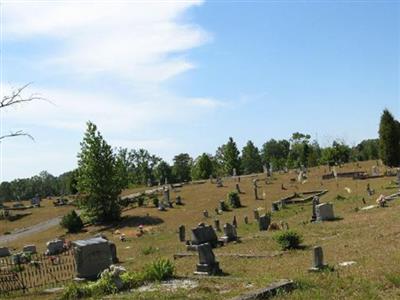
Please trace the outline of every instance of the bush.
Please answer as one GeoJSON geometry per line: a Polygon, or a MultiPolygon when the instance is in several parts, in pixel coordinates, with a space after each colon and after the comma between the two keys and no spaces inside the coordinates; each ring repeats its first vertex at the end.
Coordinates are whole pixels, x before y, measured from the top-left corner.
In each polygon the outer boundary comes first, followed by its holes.
{"type": "Polygon", "coordinates": [[[168,259],[166,259],[160,258],[150,264],[146,266],[144,273],[145,273],[145,279],[149,281],[161,281],[173,277],[175,271],[175,267],[173,263],[168,259]]]}
{"type": "Polygon", "coordinates": [[[157,252],[159,249],[152,246],[148,246],[150,247],[146,247],[141,250],[141,252],[143,255],[147,255],[157,252]]]}
{"type": "Polygon", "coordinates": [[[137,200],[138,204],[139,207],[143,206],[145,200],[144,196],[140,195],[142,196],[139,196],[137,200]]]}
{"type": "Polygon", "coordinates": [[[230,205],[232,208],[237,208],[241,207],[240,197],[239,196],[238,192],[234,191],[233,191],[229,193],[228,193],[227,197],[230,205]]]}
{"type": "Polygon", "coordinates": [[[155,195],[153,196],[152,197],[152,201],[154,206],[157,207],[159,206],[159,200],[157,196],[155,195]]]}
{"type": "Polygon", "coordinates": [[[299,248],[300,243],[301,244],[302,240],[302,236],[300,235],[296,232],[292,230],[288,230],[280,232],[279,232],[274,235],[273,238],[277,243],[281,246],[282,250],[293,249],[299,248]]]}
{"type": "Polygon", "coordinates": [[[75,211],[76,210],[74,210],[62,217],[60,224],[63,228],[67,229],[69,233],[76,233],[83,229],[83,223],[81,218],[77,214],[75,211]]]}

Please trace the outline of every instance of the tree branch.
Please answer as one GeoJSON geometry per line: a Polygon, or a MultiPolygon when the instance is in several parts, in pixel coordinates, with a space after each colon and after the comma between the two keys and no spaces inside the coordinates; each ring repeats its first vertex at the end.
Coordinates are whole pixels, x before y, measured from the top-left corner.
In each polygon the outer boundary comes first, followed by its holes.
{"type": "Polygon", "coordinates": [[[32,94],[28,97],[26,97],[26,98],[22,96],[22,92],[32,83],[29,83],[15,90],[9,95],[3,96],[3,98],[0,102],[0,109],[14,105],[21,103],[29,102],[37,100],[40,100],[49,101],[49,100],[42,97],[38,94],[32,94]]]}
{"type": "Polygon", "coordinates": [[[25,136],[30,138],[30,139],[34,141],[34,138],[29,134],[22,131],[16,131],[18,132],[13,132],[9,134],[2,136],[0,136],[0,141],[6,138],[21,136],[25,136]]]}

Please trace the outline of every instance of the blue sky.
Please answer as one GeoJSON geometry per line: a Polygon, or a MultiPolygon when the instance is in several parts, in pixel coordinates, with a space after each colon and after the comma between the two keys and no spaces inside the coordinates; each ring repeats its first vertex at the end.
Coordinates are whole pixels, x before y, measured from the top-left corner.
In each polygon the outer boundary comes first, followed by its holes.
{"type": "Polygon", "coordinates": [[[398,119],[400,115],[399,82],[400,3],[396,1],[103,1],[2,1],[2,95],[27,82],[33,82],[25,94],[39,93],[52,101],[31,104],[3,111],[2,133],[23,129],[35,136],[35,142],[22,138],[5,140],[1,146],[1,180],[32,176],[45,169],[56,175],[76,167],[76,157],[87,119],[94,121],[108,142],[116,147],[145,148],[169,161],[176,153],[187,152],[195,157],[203,152],[213,152],[232,135],[240,148],[251,138],[259,147],[270,138],[289,138],[293,131],[309,133],[324,146],[340,138],[352,146],[364,138],[375,138],[381,112],[386,106],[398,119]]]}

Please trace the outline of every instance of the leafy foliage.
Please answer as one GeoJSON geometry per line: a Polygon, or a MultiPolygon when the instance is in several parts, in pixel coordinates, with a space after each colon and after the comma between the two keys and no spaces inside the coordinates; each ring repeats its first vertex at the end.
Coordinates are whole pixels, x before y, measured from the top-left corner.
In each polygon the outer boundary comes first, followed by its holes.
{"type": "Polygon", "coordinates": [[[262,167],[262,162],[260,154],[258,148],[254,145],[252,141],[248,141],[245,147],[243,147],[242,152],[241,165],[241,169],[243,172],[243,174],[247,174],[258,173],[262,172],[263,168],[262,167]]]}
{"type": "Polygon", "coordinates": [[[118,201],[118,197],[122,188],[117,165],[117,161],[111,148],[102,137],[95,124],[87,122],[87,130],[84,136],[83,142],[81,144],[81,151],[78,155],[78,189],[80,193],[80,203],[82,207],[86,212],[92,222],[100,222],[111,221],[119,219],[121,210],[118,201]]]}
{"type": "Polygon", "coordinates": [[[192,173],[192,177],[194,180],[203,179],[208,179],[214,172],[214,165],[211,156],[205,153],[204,153],[196,159],[192,168],[191,175],[192,173]]]}
{"type": "Polygon", "coordinates": [[[83,226],[84,226],[82,220],[78,215],[75,210],[72,210],[71,212],[64,216],[63,217],[60,223],[61,226],[66,229],[70,233],[76,233],[82,230],[83,226]]]}
{"type": "Polygon", "coordinates": [[[400,166],[400,123],[394,119],[393,115],[386,109],[385,109],[381,117],[379,129],[379,150],[380,156],[384,164],[390,166],[400,166]]]}
{"type": "Polygon", "coordinates": [[[273,237],[273,239],[280,245],[282,250],[293,249],[299,248],[299,244],[300,245],[302,241],[302,237],[296,232],[292,230],[285,230],[287,231],[283,231],[276,233],[273,237]]]}
{"type": "Polygon", "coordinates": [[[229,203],[232,208],[240,208],[241,206],[240,198],[239,194],[235,191],[231,191],[227,196],[228,200],[229,203]]]}
{"type": "Polygon", "coordinates": [[[156,260],[150,264],[146,266],[144,271],[145,275],[145,279],[149,281],[160,281],[171,278],[174,276],[175,271],[175,267],[173,263],[168,259],[165,259],[161,258],[156,260]]]}
{"type": "Polygon", "coordinates": [[[230,137],[227,143],[218,148],[216,155],[216,157],[222,169],[223,174],[226,175],[232,175],[234,170],[235,168],[238,175],[240,174],[240,159],[239,155],[240,153],[235,142],[234,141],[232,137],[230,137]]]}
{"type": "Polygon", "coordinates": [[[178,155],[177,155],[173,158],[174,163],[172,167],[172,173],[175,180],[175,181],[180,182],[190,181],[191,179],[191,170],[193,162],[192,163],[192,158],[186,153],[182,153],[178,155]]]}

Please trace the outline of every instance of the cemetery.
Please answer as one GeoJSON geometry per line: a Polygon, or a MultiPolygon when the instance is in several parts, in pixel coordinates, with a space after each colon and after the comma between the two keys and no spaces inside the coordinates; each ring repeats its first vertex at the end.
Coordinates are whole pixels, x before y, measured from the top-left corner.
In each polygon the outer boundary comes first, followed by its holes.
{"type": "MultiPolygon", "coordinates": [[[[173,299],[180,298],[190,292],[192,299],[255,299],[262,296],[277,299],[300,299],[334,293],[341,299],[355,292],[366,298],[371,296],[395,298],[398,292],[395,278],[399,278],[398,268],[391,261],[398,259],[397,233],[400,229],[397,223],[400,195],[398,185],[390,185],[392,179],[385,177],[356,180],[348,176],[325,180],[321,190],[321,175],[326,173],[326,166],[307,169],[307,182],[293,183],[294,171],[276,174],[267,183],[265,173],[241,177],[239,194],[237,177],[224,177],[222,186],[209,181],[201,184],[184,183],[175,187],[167,185],[150,190],[148,187],[124,190],[122,196],[130,202],[123,211],[121,221],[107,225],[86,225],[82,231],[71,235],[58,225],[33,234],[4,242],[0,240],[0,262],[3,266],[0,275],[0,284],[14,290],[13,297],[36,299],[43,297],[54,299],[61,297],[73,282],[79,286],[100,277],[98,284],[108,278],[123,292],[126,288],[125,278],[139,276],[153,262],[164,259],[166,265],[173,264],[174,285],[189,280],[188,285],[182,283],[182,289],[169,290],[163,285],[154,284],[150,279],[138,281],[125,297],[157,299],[161,296],[173,299]],[[376,202],[379,196],[386,201],[384,207],[376,202]],[[255,185],[259,191],[257,199],[253,196],[255,185]],[[154,206],[153,197],[159,198],[159,203],[154,206]],[[148,292],[145,288],[149,283],[152,287],[148,292]],[[362,210],[368,206],[376,209],[362,210]],[[367,283],[371,288],[365,289],[367,283]],[[384,249],[377,245],[385,245],[384,249]]],[[[13,232],[27,218],[36,223],[53,210],[54,215],[74,209],[73,205],[53,206],[53,199],[42,199],[40,208],[32,208],[30,215],[13,222],[2,220],[2,227],[13,232]]],[[[339,168],[344,172],[351,172],[356,166],[351,163],[339,168]]],[[[367,173],[373,162],[361,162],[362,171],[367,173]]]]}

